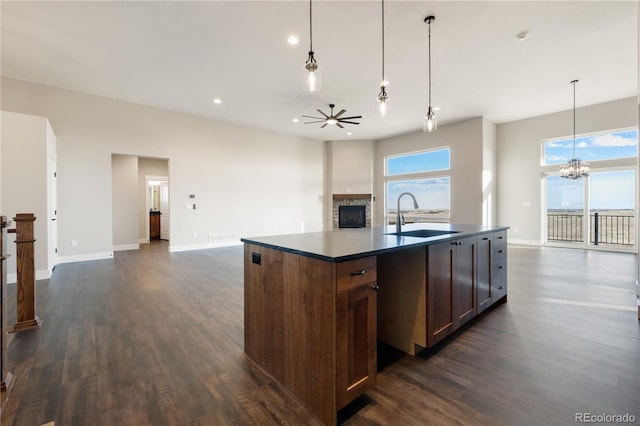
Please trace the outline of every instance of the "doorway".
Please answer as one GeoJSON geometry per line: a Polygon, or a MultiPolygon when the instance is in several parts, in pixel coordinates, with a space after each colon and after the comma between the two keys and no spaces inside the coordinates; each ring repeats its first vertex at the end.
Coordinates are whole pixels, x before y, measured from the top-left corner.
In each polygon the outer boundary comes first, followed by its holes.
{"type": "Polygon", "coordinates": [[[149,220],[145,222],[146,234],[146,241],[149,242],[157,240],[162,240],[169,241],[170,237],[169,181],[167,176],[149,176],[145,176],[146,188],[146,209],[149,213],[149,220]]]}

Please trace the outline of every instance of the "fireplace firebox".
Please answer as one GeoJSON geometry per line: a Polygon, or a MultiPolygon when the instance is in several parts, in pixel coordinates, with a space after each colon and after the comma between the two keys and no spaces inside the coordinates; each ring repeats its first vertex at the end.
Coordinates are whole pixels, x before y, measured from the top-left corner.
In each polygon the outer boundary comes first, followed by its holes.
{"type": "Polygon", "coordinates": [[[362,205],[357,205],[355,206],[349,205],[345,206],[339,206],[339,220],[338,222],[339,228],[359,228],[366,227],[366,206],[362,205]]]}

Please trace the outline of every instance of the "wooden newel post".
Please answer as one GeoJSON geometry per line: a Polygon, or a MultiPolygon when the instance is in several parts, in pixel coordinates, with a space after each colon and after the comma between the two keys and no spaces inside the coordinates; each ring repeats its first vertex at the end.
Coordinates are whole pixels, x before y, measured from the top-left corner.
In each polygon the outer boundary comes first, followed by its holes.
{"type": "Polygon", "coordinates": [[[34,224],[36,217],[31,213],[18,213],[14,219],[16,226],[16,254],[17,276],[17,306],[16,310],[17,318],[17,323],[8,331],[15,332],[36,328],[41,326],[41,321],[36,314],[35,270],[34,253],[34,224]]]}
{"type": "Polygon", "coordinates": [[[7,355],[8,346],[7,323],[7,271],[5,261],[9,256],[6,252],[7,228],[11,223],[7,221],[6,216],[0,216],[1,231],[0,236],[0,274],[1,278],[0,285],[0,375],[0,392],[3,396],[0,400],[0,412],[13,383],[12,376],[8,370],[7,355]]]}

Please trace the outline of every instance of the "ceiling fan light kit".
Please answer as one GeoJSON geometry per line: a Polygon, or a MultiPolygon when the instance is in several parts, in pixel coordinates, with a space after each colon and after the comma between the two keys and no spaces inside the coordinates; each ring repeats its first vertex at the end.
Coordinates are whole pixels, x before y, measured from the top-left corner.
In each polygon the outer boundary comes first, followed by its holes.
{"type": "Polygon", "coordinates": [[[335,125],[340,128],[344,128],[343,124],[348,124],[359,125],[359,122],[351,121],[350,120],[360,119],[363,117],[361,115],[355,116],[343,117],[343,115],[347,110],[343,109],[335,115],[333,111],[335,104],[329,104],[330,109],[330,113],[328,115],[319,109],[316,110],[322,116],[320,117],[303,115],[302,117],[313,119],[315,121],[308,121],[303,124],[324,123],[319,127],[323,128],[329,125],[335,125]]]}

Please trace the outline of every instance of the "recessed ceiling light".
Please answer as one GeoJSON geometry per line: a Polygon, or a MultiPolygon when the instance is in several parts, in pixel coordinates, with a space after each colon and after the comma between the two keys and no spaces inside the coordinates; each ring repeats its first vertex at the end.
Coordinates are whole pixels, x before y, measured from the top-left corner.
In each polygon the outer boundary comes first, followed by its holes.
{"type": "Polygon", "coordinates": [[[347,135],[350,136],[352,135],[352,132],[347,132],[347,135]]]}
{"type": "Polygon", "coordinates": [[[288,37],[288,43],[292,45],[297,45],[299,42],[298,36],[292,35],[288,37]]]}
{"type": "Polygon", "coordinates": [[[220,104],[222,103],[221,99],[217,98],[214,98],[213,101],[214,104],[220,104]]]}
{"type": "Polygon", "coordinates": [[[438,107],[433,107],[434,112],[435,111],[438,111],[442,108],[438,107]]]}
{"type": "Polygon", "coordinates": [[[293,118],[293,120],[291,120],[295,123],[298,123],[299,121],[299,119],[297,118],[293,118]]]}

